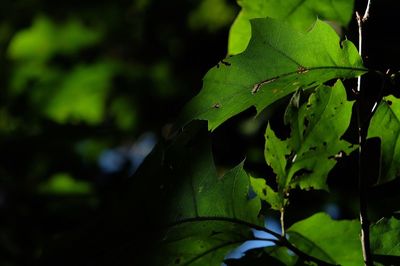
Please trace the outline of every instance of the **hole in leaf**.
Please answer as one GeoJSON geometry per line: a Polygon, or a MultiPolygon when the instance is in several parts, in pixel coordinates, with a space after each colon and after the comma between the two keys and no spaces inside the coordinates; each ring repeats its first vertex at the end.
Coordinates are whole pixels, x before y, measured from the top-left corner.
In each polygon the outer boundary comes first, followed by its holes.
{"type": "Polygon", "coordinates": [[[265,188],[264,189],[263,187],[262,192],[265,197],[267,194],[267,192],[265,188]]]}
{"type": "Polygon", "coordinates": [[[388,100],[387,99],[387,103],[390,107],[392,105],[392,101],[388,100]]]}

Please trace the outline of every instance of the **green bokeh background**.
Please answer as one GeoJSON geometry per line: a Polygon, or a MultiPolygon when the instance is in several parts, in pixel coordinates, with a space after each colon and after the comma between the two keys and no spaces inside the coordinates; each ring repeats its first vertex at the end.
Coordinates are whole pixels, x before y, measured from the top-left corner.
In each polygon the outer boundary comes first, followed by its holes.
{"type": "Polygon", "coordinates": [[[167,135],[171,124],[176,118],[184,103],[200,90],[202,77],[207,70],[225,56],[228,30],[238,10],[235,1],[218,0],[163,1],[153,0],[89,1],[7,0],[1,2],[0,13],[0,242],[0,266],[30,265],[42,256],[43,250],[59,235],[76,229],[97,215],[112,195],[111,190],[134,172],[140,162],[156,141],[167,135]]]}

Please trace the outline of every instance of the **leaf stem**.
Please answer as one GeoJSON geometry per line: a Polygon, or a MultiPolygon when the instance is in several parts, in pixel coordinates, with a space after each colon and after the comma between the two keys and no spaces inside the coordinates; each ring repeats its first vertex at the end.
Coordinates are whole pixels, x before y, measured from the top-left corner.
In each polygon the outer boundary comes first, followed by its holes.
{"type": "Polygon", "coordinates": [[[281,208],[280,211],[280,216],[281,232],[281,236],[284,237],[285,237],[286,233],[285,229],[284,216],[285,209],[283,208],[281,208]]]}
{"type": "Polygon", "coordinates": [[[310,255],[302,251],[296,247],[291,243],[284,237],[277,233],[267,228],[238,219],[234,218],[213,216],[211,217],[196,217],[183,219],[175,222],[169,226],[171,227],[187,223],[196,222],[206,222],[215,221],[226,222],[230,223],[244,226],[261,231],[268,233],[275,237],[277,239],[263,239],[261,240],[271,241],[275,243],[276,245],[285,247],[294,253],[300,258],[305,261],[312,262],[316,263],[317,265],[324,266],[332,266],[336,265],[324,261],[310,255]]]}
{"type": "MultiPolygon", "coordinates": [[[[363,169],[363,147],[365,143],[366,139],[366,132],[363,122],[362,124],[361,109],[364,105],[365,106],[363,97],[361,94],[361,87],[362,79],[360,75],[357,81],[357,92],[358,92],[357,109],[358,140],[359,147],[358,150],[358,170],[359,192],[359,212],[361,228],[361,235],[360,237],[362,248],[363,257],[365,266],[373,266],[373,260],[371,251],[370,246],[370,234],[369,230],[370,222],[368,218],[368,212],[367,195],[368,183],[365,175],[363,169]]],[[[370,0],[368,0],[367,6],[365,11],[362,16],[356,11],[356,16],[358,27],[359,38],[358,43],[358,48],[360,56],[362,57],[362,46],[363,42],[362,37],[363,29],[363,25],[367,20],[369,16],[370,0]]]]}

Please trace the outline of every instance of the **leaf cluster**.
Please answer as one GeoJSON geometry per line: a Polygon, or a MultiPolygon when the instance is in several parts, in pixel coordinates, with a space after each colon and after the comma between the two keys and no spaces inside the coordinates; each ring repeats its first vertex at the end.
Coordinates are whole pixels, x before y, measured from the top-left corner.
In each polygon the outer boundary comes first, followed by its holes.
{"type": "MultiPolygon", "coordinates": [[[[363,265],[362,243],[359,238],[361,227],[359,220],[335,220],[320,211],[287,227],[285,219],[293,190],[329,190],[327,178],[337,163],[365,147],[363,142],[353,142],[343,137],[353,123],[362,98],[356,94],[356,107],[348,98],[347,81],[373,71],[364,67],[362,59],[353,43],[346,39],[341,41],[338,34],[326,20],[333,21],[339,26],[347,26],[353,14],[353,1],[281,1],[265,0],[249,1],[243,0],[238,2],[242,8],[231,29],[229,40],[229,56],[222,60],[205,75],[202,90],[185,107],[180,122],[183,127],[193,120],[206,120],[210,131],[214,130],[229,119],[253,106],[259,114],[275,103],[289,97],[282,120],[291,132],[285,137],[268,122],[266,126],[264,155],[266,164],[273,170],[274,175],[258,177],[245,171],[242,163],[221,176],[216,175],[213,162],[183,177],[185,181],[174,198],[173,218],[160,244],[162,265],[218,265],[225,259],[227,265],[344,265],[363,265]],[[228,259],[230,250],[244,242],[255,240],[267,242],[266,247],[248,251],[242,259],[228,259]],[[280,213],[281,233],[275,232],[263,224],[263,218],[276,211],[280,213]],[[253,230],[263,231],[267,236],[259,237],[253,230]]],[[[378,107],[370,112],[366,118],[369,125],[365,133],[367,139],[380,138],[380,149],[379,176],[374,184],[368,184],[376,187],[399,178],[400,152],[398,141],[400,132],[400,101],[392,95],[378,99],[378,107]]],[[[371,252],[375,261],[384,265],[396,265],[399,260],[398,242],[400,220],[392,217],[380,220],[370,226],[371,252]]],[[[365,127],[364,121],[358,120],[358,127],[365,127]]]]}

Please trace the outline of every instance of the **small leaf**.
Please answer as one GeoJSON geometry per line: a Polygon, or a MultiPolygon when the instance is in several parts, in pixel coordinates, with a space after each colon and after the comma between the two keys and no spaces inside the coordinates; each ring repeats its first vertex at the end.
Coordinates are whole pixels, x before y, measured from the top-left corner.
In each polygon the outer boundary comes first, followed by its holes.
{"type": "Polygon", "coordinates": [[[286,201],[282,195],[283,194],[274,191],[271,187],[267,185],[265,180],[261,178],[256,178],[250,177],[251,186],[254,191],[258,197],[262,200],[263,200],[270,204],[272,209],[280,211],[285,205],[286,201]]]}
{"type": "Polygon", "coordinates": [[[181,123],[185,124],[193,119],[208,120],[208,126],[211,131],[228,119],[252,106],[256,107],[258,113],[271,104],[300,88],[307,89],[336,78],[352,78],[360,75],[368,71],[362,66],[362,61],[354,45],[346,40],[340,44],[340,39],[331,27],[327,24],[318,20],[310,31],[306,33],[300,32],[295,30],[285,23],[269,18],[252,20],[252,39],[246,51],[242,54],[225,59],[209,71],[204,78],[202,91],[185,107],[181,123]]]}
{"type": "Polygon", "coordinates": [[[381,156],[380,175],[377,183],[384,183],[394,179],[399,175],[400,171],[400,100],[391,95],[383,99],[372,118],[368,131],[368,138],[379,137],[381,140],[381,156]]]}
{"type": "Polygon", "coordinates": [[[399,243],[400,235],[400,221],[393,217],[389,219],[387,218],[380,219],[377,223],[372,225],[370,231],[371,247],[373,254],[396,256],[400,256],[400,241],[399,243]]]}
{"type": "Polygon", "coordinates": [[[239,0],[238,3],[242,8],[239,14],[233,24],[230,31],[228,47],[229,54],[237,54],[244,51],[250,39],[251,34],[250,19],[269,17],[277,19],[283,19],[298,29],[308,30],[317,18],[338,22],[340,25],[345,26],[350,22],[353,12],[354,0],[286,0],[282,1],[272,0],[239,0]]]}
{"type": "Polygon", "coordinates": [[[326,213],[318,213],[310,217],[294,224],[287,230],[289,236],[289,240],[301,250],[313,256],[325,261],[342,265],[351,266],[357,266],[362,265],[363,261],[361,250],[361,245],[359,237],[360,228],[359,221],[354,220],[350,221],[343,220],[339,221],[332,220],[326,213]]]}
{"type": "Polygon", "coordinates": [[[288,142],[280,140],[275,134],[268,124],[265,135],[266,141],[265,148],[264,152],[266,161],[273,169],[274,172],[277,176],[277,181],[280,188],[284,188],[286,185],[287,170],[286,172],[287,164],[287,158],[290,154],[291,150],[290,150],[288,142]]]}

